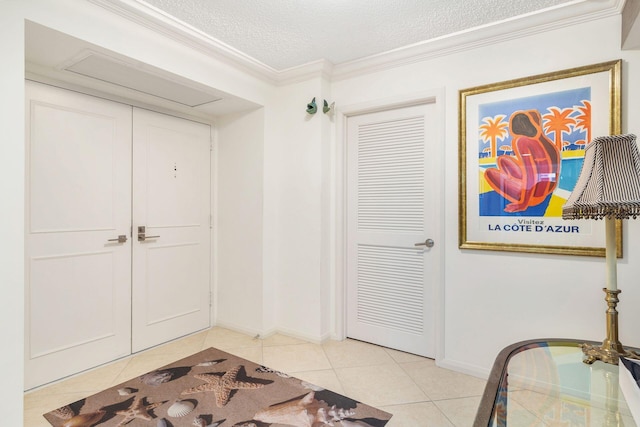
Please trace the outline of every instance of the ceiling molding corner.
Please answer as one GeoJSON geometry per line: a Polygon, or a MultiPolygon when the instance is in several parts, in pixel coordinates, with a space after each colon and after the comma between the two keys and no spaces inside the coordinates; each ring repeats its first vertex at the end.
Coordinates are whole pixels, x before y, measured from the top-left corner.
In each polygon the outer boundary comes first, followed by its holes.
{"type": "Polygon", "coordinates": [[[640,48],[640,0],[626,0],[622,13],[622,49],[636,49],[640,48]]]}
{"type": "Polygon", "coordinates": [[[273,84],[279,82],[279,72],[271,67],[189,25],[162,11],[142,1],[136,0],[87,0],[92,3],[151,30],[160,33],[173,40],[203,53],[214,56],[234,66],[238,67],[254,76],[273,84]]]}
{"type": "Polygon", "coordinates": [[[278,72],[278,80],[277,84],[280,86],[296,83],[318,77],[328,79],[326,80],[331,80],[333,76],[334,65],[329,60],[321,59],[298,66],[289,68],[278,72]]]}

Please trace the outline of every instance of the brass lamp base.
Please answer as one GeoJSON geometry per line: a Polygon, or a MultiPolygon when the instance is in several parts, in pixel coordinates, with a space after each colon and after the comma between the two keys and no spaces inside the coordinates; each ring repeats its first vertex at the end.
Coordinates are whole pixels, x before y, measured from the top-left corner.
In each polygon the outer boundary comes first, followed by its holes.
{"type": "Polygon", "coordinates": [[[617,303],[619,302],[618,295],[621,291],[619,290],[610,290],[604,287],[603,290],[606,294],[605,300],[608,306],[606,314],[606,323],[607,337],[599,347],[584,343],[582,349],[585,356],[584,363],[591,364],[598,360],[611,364],[618,365],[620,355],[621,356],[633,359],[640,359],[640,354],[636,352],[625,350],[618,339],[618,313],[616,310],[617,303]]]}
{"type": "Polygon", "coordinates": [[[594,346],[586,343],[582,345],[582,349],[585,356],[584,363],[591,364],[598,360],[611,364],[618,365],[619,357],[622,356],[631,359],[640,359],[640,355],[636,352],[625,350],[621,345],[619,341],[616,343],[622,348],[622,352],[613,346],[609,346],[606,339],[602,346],[594,346]]]}

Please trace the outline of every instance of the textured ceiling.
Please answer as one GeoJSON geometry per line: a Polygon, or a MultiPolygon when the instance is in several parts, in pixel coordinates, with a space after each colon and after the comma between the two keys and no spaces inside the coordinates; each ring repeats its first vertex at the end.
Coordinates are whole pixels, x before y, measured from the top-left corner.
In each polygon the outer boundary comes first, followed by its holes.
{"type": "Polygon", "coordinates": [[[576,0],[329,0],[144,0],[149,4],[224,43],[277,70],[281,70],[322,59],[338,64],[495,22],[567,3],[575,3],[576,0]]]}

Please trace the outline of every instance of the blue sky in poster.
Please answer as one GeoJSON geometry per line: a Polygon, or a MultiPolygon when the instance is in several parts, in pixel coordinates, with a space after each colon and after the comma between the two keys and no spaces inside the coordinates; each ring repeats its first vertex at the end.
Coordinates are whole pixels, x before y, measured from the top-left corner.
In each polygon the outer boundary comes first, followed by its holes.
{"type": "MultiPolygon", "coordinates": [[[[583,106],[583,101],[591,101],[591,87],[575,89],[482,104],[478,106],[479,126],[483,124],[483,119],[503,115],[506,123],[513,112],[520,110],[538,110],[542,117],[549,112],[549,107],[555,107],[561,110],[583,106]]],[[[504,208],[509,202],[493,190],[488,192],[479,194],[479,216],[521,216],[538,217],[545,216],[551,195],[543,202],[536,206],[532,206],[522,212],[510,213],[504,212],[504,208]]],[[[582,165],[582,158],[562,159],[561,173],[559,187],[569,192],[573,190],[582,165]]],[[[571,143],[567,149],[577,149],[578,145],[573,145],[577,140],[586,140],[586,132],[575,128],[571,134],[563,134],[563,141],[571,143]]],[[[478,157],[480,158],[487,155],[482,150],[491,143],[478,138],[478,157]]],[[[511,145],[512,139],[510,133],[503,139],[499,140],[499,146],[511,145]]],[[[491,164],[484,163],[478,167],[482,170],[491,167],[495,167],[495,163],[491,164]]],[[[577,109],[571,116],[579,114],[577,109]]],[[[551,140],[555,139],[553,135],[548,135],[551,140]]],[[[505,154],[498,150],[498,155],[505,154]]]]}
{"type": "MultiPolygon", "coordinates": [[[[488,117],[492,118],[501,114],[506,116],[504,121],[507,121],[513,112],[520,110],[529,110],[534,109],[539,111],[542,116],[549,112],[548,107],[556,107],[560,109],[571,108],[582,105],[583,100],[591,101],[591,87],[581,88],[538,95],[483,104],[478,106],[479,127],[483,123],[483,119],[488,117]]],[[[576,133],[581,134],[584,140],[584,132],[577,132],[571,135],[564,137],[569,141],[580,139],[576,133]]],[[[479,156],[486,144],[479,138],[478,152],[479,156]]],[[[503,142],[508,146],[511,142],[511,135],[509,134],[503,142]]]]}
{"type": "Polygon", "coordinates": [[[480,120],[485,117],[492,117],[499,114],[505,114],[508,118],[511,113],[517,110],[536,109],[543,114],[547,113],[547,108],[553,106],[563,109],[581,105],[581,100],[591,100],[591,87],[585,87],[564,91],[554,92],[550,93],[489,103],[479,105],[479,114],[480,120]]]}

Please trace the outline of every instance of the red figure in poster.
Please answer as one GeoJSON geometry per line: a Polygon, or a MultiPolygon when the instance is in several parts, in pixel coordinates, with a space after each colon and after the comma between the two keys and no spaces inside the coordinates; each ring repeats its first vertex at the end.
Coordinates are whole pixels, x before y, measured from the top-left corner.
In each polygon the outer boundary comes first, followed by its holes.
{"type": "Polygon", "coordinates": [[[560,149],[551,140],[546,137],[542,128],[540,113],[536,110],[514,111],[509,120],[509,129],[513,139],[512,145],[515,156],[502,155],[497,158],[497,167],[488,169],[484,173],[485,178],[490,186],[499,194],[511,202],[504,208],[505,212],[511,213],[525,211],[528,207],[540,204],[556,188],[561,166],[560,149]]]}

